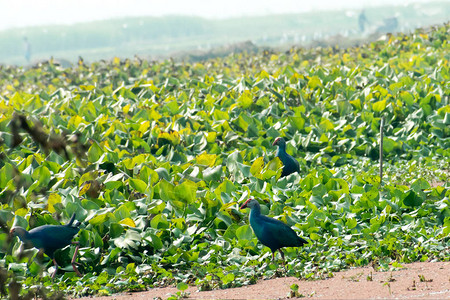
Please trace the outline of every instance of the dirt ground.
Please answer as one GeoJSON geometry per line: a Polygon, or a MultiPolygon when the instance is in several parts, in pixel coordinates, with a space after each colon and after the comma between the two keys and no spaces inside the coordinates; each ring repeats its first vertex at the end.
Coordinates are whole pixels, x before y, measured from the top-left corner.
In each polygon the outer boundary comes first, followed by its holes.
{"type": "MultiPolygon", "coordinates": [[[[335,273],[333,278],[322,280],[312,281],[300,280],[293,277],[279,278],[268,280],[262,280],[254,285],[237,288],[199,292],[195,287],[188,287],[189,299],[288,299],[291,290],[290,286],[295,283],[299,286],[299,297],[327,299],[450,299],[450,262],[419,262],[410,264],[403,264],[403,269],[394,271],[378,272],[371,267],[357,268],[335,273]]],[[[152,289],[148,291],[136,293],[120,294],[107,297],[87,298],[82,299],[98,300],[153,299],[166,299],[177,292],[177,288],[171,287],[152,289]]]]}

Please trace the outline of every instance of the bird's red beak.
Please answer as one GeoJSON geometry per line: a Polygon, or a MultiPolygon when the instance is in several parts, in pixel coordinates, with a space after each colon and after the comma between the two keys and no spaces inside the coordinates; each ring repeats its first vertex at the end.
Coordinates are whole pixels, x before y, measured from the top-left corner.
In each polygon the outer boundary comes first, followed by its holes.
{"type": "Polygon", "coordinates": [[[272,145],[274,146],[278,144],[279,138],[276,138],[273,143],[272,145]]]}
{"type": "Polygon", "coordinates": [[[248,199],[240,208],[240,209],[244,209],[248,207],[247,204],[251,199],[248,199]]]}

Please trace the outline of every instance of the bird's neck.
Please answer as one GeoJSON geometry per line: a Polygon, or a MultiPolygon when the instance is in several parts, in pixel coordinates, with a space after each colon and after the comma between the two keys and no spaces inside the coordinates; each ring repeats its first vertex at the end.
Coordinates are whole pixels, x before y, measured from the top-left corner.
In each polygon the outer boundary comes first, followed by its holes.
{"type": "Polygon", "coordinates": [[[261,215],[261,210],[259,205],[254,206],[251,210],[250,215],[250,223],[253,220],[255,220],[255,218],[261,215]]]}
{"type": "Polygon", "coordinates": [[[21,240],[24,242],[28,242],[30,240],[29,233],[27,230],[23,229],[24,230],[16,231],[16,234],[19,238],[21,240]]]}
{"type": "Polygon", "coordinates": [[[286,147],[285,145],[281,146],[283,145],[279,145],[277,151],[276,155],[278,156],[286,154],[286,147]]]}

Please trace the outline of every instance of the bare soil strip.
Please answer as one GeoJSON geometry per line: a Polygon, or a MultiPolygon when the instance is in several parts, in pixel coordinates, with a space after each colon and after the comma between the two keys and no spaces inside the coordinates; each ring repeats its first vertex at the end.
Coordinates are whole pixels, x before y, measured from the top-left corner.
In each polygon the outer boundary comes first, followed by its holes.
{"type": "MultiPolygon", "coordinates": [[[[291,291],[290,286],[295,283],[299,285],[299,297],[327,299],[450,299],[450,262],[419,262],[410,264],[403,264],[404,269],[384,272],[377,272],[371,267],[357,268],[335,273],[333,278],[323,280],[311,281],[300,280],[293,277],[279,278],[260,281],[254,285],[237,288],[199,292],[196,287],[188,287],[189,299],[285,299],[289,297],[291,291]]],[[[166,299],[178,291],[174,286],[164,288],[155,288],[145,292],[121,294],[105,297],[96,297],[95,300],[156,299],[166,299]]],[[[81,298],[85,300],[94,298],[81,298]]]]}

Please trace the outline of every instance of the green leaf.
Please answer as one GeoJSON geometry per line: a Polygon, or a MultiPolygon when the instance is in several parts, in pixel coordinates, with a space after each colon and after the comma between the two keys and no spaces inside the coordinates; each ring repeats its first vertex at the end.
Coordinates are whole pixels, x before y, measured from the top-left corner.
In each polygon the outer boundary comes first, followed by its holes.
{"type": "Polygon", "coordinates": [[[141,193],[145,193],[147,189],[147,184],[143,181],[139,179],[137,179],[129,178],[128,181],[131,187],[137,191],[141,193]]]}
{"type": "Polygon", "coordinates": [[[98,225],[106,223],[107,219],[108,221],[112,215],[111,213],[105,213],[103,214],[98,214],[95,216],[88,222],[93,225],[98,225]]]}
{"type": "Polygon", "coordinates": [[[253,101],[251,92],[248,90],[244,90],[242,94],[238,97],[237,102],[238,105],[244,109],[246,109],[250,107],[253,101]]]}
{"type": "Polygon", "coordinates": [[[415,191],[415,192],[419,192],[426,189],[430,189],[431,187],[428,181],[422,178],[417,178],[411,185],[411,189],[415,191]]]}
{"type": "Polygon", "coordinates": [[[222,283],[225,285],[226,285],[234,281],[235,279],[235,275],[233,273],[229,273],[227,274],[223,277],[220,279],[222,279],[222,283]]]}
{"type": "Polygon", "coordinates": [[[291,116],[293,117],[289,117],[289,120],[292,125],[296,127],[297,130],[303,130],[306,122],[304,118],[297,116],[291,116]]]}
{"type": "Polygon", "coordinates": [[[48,211],[51,213],[55,213],[56,211],[54,207],[55,204],[60,203],[61,203],[61,196],[57,194],[53,193],[49,195],[48,202],[48,211]]]}
{"type": "Polygon", "coordinates": [[[160,238],[157,236],[153,234],[148,234],[148,236],[146,238],[156,250],[159,250],[163,248],[164,247],[162,242],[160,238]]]}
{"type": "Polygon", "coordinates": [[[381,112],[385,110],[387,103],[387,101],[385,100],[381,100],[383,101],[379,101],[373,104],[372,107],[373,111],[377,112],[381,112]]]}
{"type": "Polygon", "coordinates": [[[5,188],[8,182],[12,179],[14,174],[14,170],[12,165],[8,163],[4,163],[6,164],[1,168],[0,173],[0,188],[5,188]]]}
{"type": "Polygon", "coordinates": [[[313,232],[313,233],[310,234],[310,239],[314,241],[316,241],[320,240],[320,236],[317,234],[313,232]]]}
{"type": "Polygon", "coordinates": [[[169,201],[175,199],[175,193],[174,188],[175,188],[173,184],[169,182],[164,179],[163,179],[158,183],[159,189],[159,191],[161,199],[165,201],[169,201]]]}
{"type": "Polygon", "coordinates": [[[330,120],[326,119],[322,119],[322,120],[319,125],[321,129],[322,128],[325,131],[330,131],[334,129],[334,125],[330,120]]]}
{"type": "Polygon", "coordinates": [[[354,100],[349,101],[351,105],[352,104],[356,109],[361,110],[362,110],[362,106],[361,101],[359,98],[354,100]]]}
{"type": "Polygon", "coordinates": [[[308,83],[308,87],[312,89],[315,89],[319,87],[323,87],[321,79],[317,76],[313,76],[309,79],[308,83]]]}
{"type": "Polygon", "coordinates": [[[180,184],[176,186],[174,190],[175,196],[176,199],[187,203],[192,203],[196,201],[197,184],[194,182],[189,180],[185,180],[180,184]]]}
{"type": "Polygon", "coordinates": [[[423,199],[417,195],[415,191],[410,189],[410,190],[406,192],[405,196],[403,199],[403,204],[406,206],[412,207],[416,207],[422,205],[423,201],[423,199]]]}
{"type": "Polygon", "coordinates": [[[387,154],[391,153],[396,147],[396,142],[393,140],[387,137],[383,137],[383,151],[387,154]]]}
{"type": "Polygon", "coordinates": [[[217,155],[213,154],[208,154],[205,152],[196,157],[196,160],[197,164],[207,166],[212,167],[214,166],[217,159],[217,155]]]}
{"type": "Polygon", "coordinates": [[[213,168],[207,168],[202,172],[203,178],[206,181],[219,181],[221,178],[223,173],[221,164],[220,165],[213,168]]]}
{"type": "Polygon", "coordinates": [[[219,120],[229,120],[230,118],[229,114],[225,111],[223,111],[219,109],[215,109],[213,113],[213,115],[214,119],[219,120]]]}
{"type": "Polygon", "coordinates": [[[345,225],[349,228],[347,229],[352,229],[356,227],[357,224],[357,220],[353,218],[349,218],[348,220],[347,218],[345,225]]]}
{"type": "Polygon", "coordinates": [[[39,166],[41,167],[36,168],[32,175],[33,179],[37,180],[39,183],[39,184],[44,186],[48,185],[51,179],[51,174],[47,167],[43,166],[39,166]]]}
{"type": "Polygon", "coordinates": [[[243,225],[236,230],[236,237],[241,240],[251,240],[253,237],[253,233],[251,227],[248,225],[243,225]]]}
{"type": "Polygon", "coordinates": [[[124,231],[124,229],[120,224],[116,223],[111,223],[110,226],[109,231],[110,237],[114,239],[115,238],[119,237],[124,231]]]}
{"type": "Polygon", "coordinates": [[[263,157],[258,157],[253,163],[250,169],[250,173],[254,176],[258,178],[262,177],[261,176],[260,174],[264,166],[264,161],[263,157]]]}
{"type": "Polygon", "coordinates": [[[188,285],[187,284],[183,282],[179,282],[177,285],[177,289],[183,291],[184,291],[188,289],[188,285]]]}
{"type": "Polygon", "coordinates": [[[414,101],[414,98],[409,92],[405,91],[401,91],[400,94],[400,99],[409,106],[413,105],[414,101]]]}
{"type": "Polygon", "coordinates": [[[134,230],[127,230],[125,234],[118,237],[114,239],[114,245],[122,249],[138,249],[141,239],[141,237],[139,233],[134,230]]]}
{"type": "Polygon", "coordinates": [[[165,215],[156,215],[151,221],[150,223],[152,228],[159,229],[166,229],[170,227],[170,225],[165,215]]]}
{"type": "MultiPolygon", "coordinates": [[[[158,180],[163,179],[167,181],[170,181],[170,177],[169,173],[166,168],[161,168],[163,167],[155,169],[155,173],[156,172],[158,176],[158,180]]],[[[155,182],[152,174],[152,176],[152,183],[156,183],[156,179],[155,182]]]]}
{"type": "Polygon", "coordinates": [[[97,162],[103,154],[104,153],[103,151],[97,142],[93,142],[93,143],[91,146],[88,151],[88,158],[89,162],[97,162]]]}

